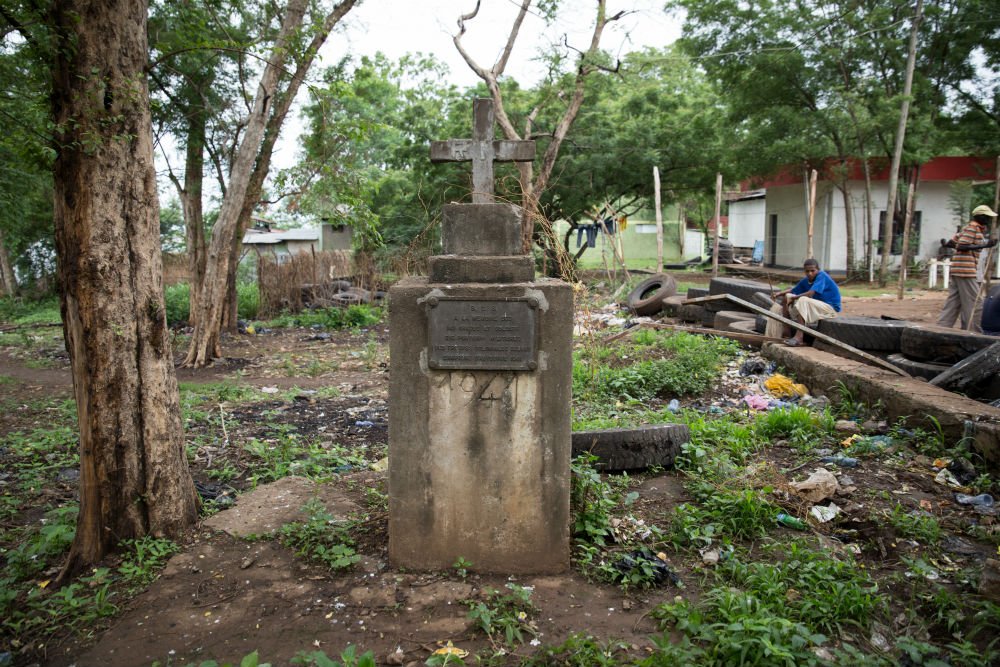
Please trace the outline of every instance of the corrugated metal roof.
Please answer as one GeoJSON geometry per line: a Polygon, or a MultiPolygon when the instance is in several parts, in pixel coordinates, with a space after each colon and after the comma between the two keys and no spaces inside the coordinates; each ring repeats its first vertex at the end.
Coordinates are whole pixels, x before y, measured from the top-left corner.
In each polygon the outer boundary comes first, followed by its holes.
{"type": "Polygon", "coordinates": [[[301,229],[281,230],[274,230],[270,232],[265,232],[253,229],[249,229],[245,232],[242,243],[247,244],[263,245],[272,244],[276,244],[287,241],[315,241],[319,240],[319,230],[312,228],[299,228],[301,229]]]}

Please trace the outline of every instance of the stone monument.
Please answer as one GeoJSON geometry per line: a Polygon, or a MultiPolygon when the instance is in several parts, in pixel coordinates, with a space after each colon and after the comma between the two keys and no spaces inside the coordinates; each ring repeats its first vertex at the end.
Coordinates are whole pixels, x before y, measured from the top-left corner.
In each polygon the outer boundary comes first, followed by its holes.
{"type": "Polygon", "coordinates": [[[559,280],[535,279],[532,258],[521,251],[521,209],[493,200],[493,162],[532,160],[534,143],[494,140],[493,101],[481,98],[474,101],[474,138],[431,143],[432,161],[472,161],[473,184],[472,203],[443,206],[442,254],[429,259],[429,278],[405,278],[389,290],[389,310],[391,370],[389,400],[389,555],[392,566],[422,569],[448,569],[462,557],[476,571],[510,573],[548,573],[564,571],[569,567],[569,486],[570,482],[573,297],[571,286],[559,280]]]}

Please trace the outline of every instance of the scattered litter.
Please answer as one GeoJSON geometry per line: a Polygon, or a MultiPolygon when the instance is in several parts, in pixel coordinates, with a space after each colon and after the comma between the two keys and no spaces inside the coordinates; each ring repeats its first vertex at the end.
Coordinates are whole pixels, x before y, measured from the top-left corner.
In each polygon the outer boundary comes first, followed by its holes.
{"type": "Polygon", "coordinates": [[[371,427],[375,425],[372,421],[362,420],[358,420],[360,421],[356,421],[354,425],[358,427],[371,427]]]}
{"type": "Polygon", "coordinates": [[[748,394],[742,397],[742,401],[750,408],[756,410],[767,410],[769,407],[769,402],[764,398],[755,394],[748,394]]]}
{"type": "Polygon", "coordinates": [[[371,464],[371,469],[375,471],[386,471],[388,468],[388,457],[383,457],[383,458],[371,464]]]}
{"type": "Polygon", "coordinates": [[[275,394],[279,392],[279,391],[278,387],[261,387],[260,390],[262,393],[269,394],[275,394]]]}
{"type": "Polygon", "coordinates": [[[835,494],[839,486],[837,478],[828,470],[824,468],[818,468],[805,480],[798,482],[794,482],[788,485],[807,501],[811,503],[815,503],[831,497],[835,494]]]}
{"type": "Polygon", "coordinates": [[[967,485],[977,478],[978,474],[974,467],[968,459],[960,457],[953,460],[946,468],[953,473],[956,479],[963,485],[967,485]]]}
{"type": "Polygon", "coordinates": [[[932,465],[936,468],[945,468],[950,465],[951,459],[938,458],[934,460],[932,465]]]}
{"type": "Polygon", "coordinates": [[[666,409],[672,413],[678,413],[680,409],[679,401],[675,398],[676,399],[671,399],[666,409]]]}
{"type": "Polygon", "coordinates": [[[643,548],[634,551],[628,555],[624,555],[612,565],[626,576],[641,565],[652,570],[652,576],[655,583],[664,583],[667,579],[682,588],[683,584],[678,575],[672,571],[667,563],[665,553],[654,554],[647,549],[643,548]]]}
{"type": "Polygon", "coordinates": [[[939,473],[935,477],[935,482],[955,488],[962,488],[961,484],[952,472],[946,468],[942,468],[939,473]]]}
{"type": "Polygon", "coordinates": [[[802,530],[808,529],[808,525],[801,520],[784,513],[779,513],[776,517],[776,522],[786,527],[802,530]]]}
{"type": "Polygon", "coordinates": [[[454,646],[451,640],[448,640],[444,646],[434,651],[431,655],[453,655],[460,659],[463,659],[468,656],[469,652],[468,651],[454,646]]]}
{"type": "Polygon", "coordinates": [[[754,375],[760,375],[768,372],[770,368],[770,365],[760,360],[749,360],[742,363],[739,368],[739,375],[744,377],[754,375]]]}
{"type": "Polygon", "coordinates": [[[646,540],[652,535],[652,531],[644,520],[629,515],[620,518],[616,517],[612,518],[610,522],[615,539],[620,544],[646,540]]]}
{"type": "Polygon", "coordinates": [[[994,504],[994,500],[992,496],[988,494],[982,494],[975,496],[962,493],[955,493],[955,499],[959,504],[966,505],[973,505],[985,507],[992,507],[994,504]]]}
{"type": "Polygon", "coordinates": [[[834,503],[830,503],[829,506],[816,505],[811,508],[810,512],[814,518],[821,523],[825,523],[830,521],[836,517],[842,509],[834,503]]]}
{"type": "Polygon", "coordinates": [[[817,397],[811,397],[804,402],[805,406],[817,411],[821,411],[830,406],[830,399],[825,396],[821,396],[817,397]]]}
{"type": "Polygon", "coordinates": [[[857,422],[850,420],[837,420],[834,425],[835,431],[839,433],[860,434],[860,427],[857,422]]]}
{"type": "Polygon", "coordinates": [[[870,640],[871,644],[876,648],[884,652],[889,652],[892,648],[886,638],[882,633],[873,630],[870,640]]]}
{"type": "Polygon", "coordinates": [[[820,461],[824,463],[830,463],[835,464],[841,467],[847,467],[852,468],[857,467],[859,459],[840,455],[823,456],[820,461]]]}
{"type": "Polygon", "coordinates": [[[764,387],[777,396],[800,396],[808,394],[808,389],[804,384],[791,382],[793,381],[785,376],[780,374],[776,374],[764,381],[764,387]]]}
{"type": "Polygon", "coordinates": [[[718,548],[712,549],[704,549],[699,552],[702,557],[703,563],[707,565],[714,565],[718,563],[720,559],[720,552],[718,548]]]}

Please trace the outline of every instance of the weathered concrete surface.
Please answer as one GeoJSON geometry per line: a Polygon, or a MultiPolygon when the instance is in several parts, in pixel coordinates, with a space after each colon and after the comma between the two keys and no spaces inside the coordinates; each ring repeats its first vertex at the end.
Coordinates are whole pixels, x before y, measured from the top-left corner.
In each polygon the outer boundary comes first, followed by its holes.
{"type": "Polygon", "coordinates": [[[521,255],[476,257],[457,255],[438,255],[429,258],[429,278],[432,283],[454,284],[461,283],[518,283],[531,281],[534,277],[534,262],[530,256],[521,255]]]}
{"type": "Polygon", "coordinates": [[[946,437],[955,442],[965,436],[971,439],[972,445],[995,470],[1000,470],[1000,410],[931,385],[925,381],[904,377],[861,363],[810,347],[790,347],[774,343],[766,343],[762,349],[763,355],[782,366],[795,376],[796,380],[805,384],[813,395],[838,394],[841,382],[856,400],[871,405],[880,401],[889,419],[906,417],[908,424],[933,430],[937,428],[930,417],[937,421],[946,437]]]}
{"type": "Polygon", "coordinates": [[[478,203],[474,204],[445,204],[443,208],[442,235],[443,255],[486,256],[499,256],[518,255],[522,253],[522,214],[521,209],[510,204],[500,203],[478,203]]]}
{"type": "Polygon", "coordinates": [[[425,278],[408,278],[389,290],[391,372],[389,398],[389,554],[392,565],[410,568],[449,569],[461,556],[478,571],[513,573],[557,573],[569,567],[569,467],[571,446],[572,336],[573,298],[571,285],[557,280],[513,284],[455,285],[429,283],[425,278]],[[537,369],[532,371],[465,371],[432,370],[428,366],[428,294],[443,298],[466,299],[537,299],[537,369]]]}

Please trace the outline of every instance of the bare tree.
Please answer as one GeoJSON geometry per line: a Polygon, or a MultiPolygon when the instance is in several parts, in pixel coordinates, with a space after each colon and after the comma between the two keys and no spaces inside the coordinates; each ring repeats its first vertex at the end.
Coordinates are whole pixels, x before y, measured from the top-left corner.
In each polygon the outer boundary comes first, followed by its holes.
{"type": "MultiPolygon", "coordinates": [[[[564,110],[551,135],[550,141],[543,155],[536,175],[533,162],[517,162],[523,196],[523,204],[526,214],[523,219],[522,240],[523,251],[527,252],[530,248],[539,198],[548,186],[561,145],[578,114],[584,100],[584,86],[587,76],[600,69],[596,61],[603,30],[608,24],[621,18],[626,13],[622,11],[607,17],[606,0],[596,0],[596,16],[589,46],[585,51],[579,52],[575,77],[564,110]]],[[[464,47],[461,40],[466,31],[465,23],[477,16],[481,3],[477,0],[476,7],[471,13],[463,15],[458,19],[459,32],[453,36],[455,46],[467,64],[485,83],[493,101],[497,122],[507,140],[528,140],[534,138],[532,127],[541,107],[537,106],[528,114],[522,136],[515,128],[504,107],[502,94],[498,80],[503,74],[524,19],[531,5],[532,0],[522,0],[519,12],[509,32],[505,46],[500,56],[490,69],[480,66],[464,47]]]]}
{"type": "Polygon", "coordinates": [[[4,243],[3,233],[0,229],[0,296],[16,294],[17,286],[16,280],[11,263],[9,253],[4,243]]]}
{"type": "Polygon", "coordinates": [[[61,307],[66,345],[70,359],[80,432],[80,513],[75,537],[61,579],[97,562],[123,540],[146,535],[171,536],[197,520],[198,499],[186,461],[181,416],[163,300],[157,193],[145,66],[147,59],[147,3],[122,0],[56,0],[50,7],[50,23],[54,32],[52,110],[55,125],[54,222],[61,307]]]}
{"type": "Polygon", "coordinates": [[[235,290],[236,258],[244,229],[257,202],[270,165],[271,151],[295,95],[319,49],[336,23],[356,4],[356,0],[342,0],[318,23],[314,36],[303,55],[298,60],[296,72],[285,80],[289,83],[283,91],[279,87],[292,46],[291,41],[301,29],[306,9],[306,0],[289,0],[280,30],[261,78],[254,104],[232,162],[229,181],[208,250],[206,266],[199,302],[191,306],[195,324],[189,350],[184,362],[187,366],[203,366],[219,355],[218,342],[224,318],[226,296],[235,290]]]}

